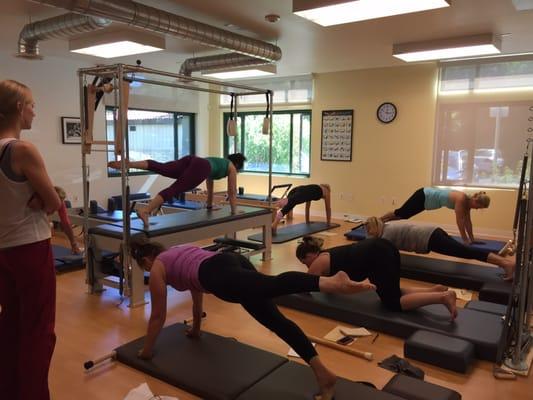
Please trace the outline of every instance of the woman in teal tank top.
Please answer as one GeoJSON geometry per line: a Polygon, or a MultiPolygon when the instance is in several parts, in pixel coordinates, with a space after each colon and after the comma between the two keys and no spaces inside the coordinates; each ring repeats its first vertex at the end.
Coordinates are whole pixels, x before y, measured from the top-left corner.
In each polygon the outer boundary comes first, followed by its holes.
{"type": "Polygon", "coordinates": [[[444,207],[454,210],[456,215],[456,222],[463,241],[467,244],[471,244],[475,242],[470,213],[471,209],[489,208],[490,198],[484,191],[478,192],[471,196],[457,190],[445,189],[430,187],[425,187],[417,190],[401,207],[382,216],[381,219],[384,222],[401,219],[408,219],[417,214],[425,210],[429,210],[438,209],[444,207]]]}
{"type": "MultiPolygon", "coordinates": [[[[165,201],[171,201],[180,194],[193,189],[206,180],[207,192],[207,209],[212,208],[213,194],[213,181],[226,177],[228,181],[227,190],[232,213],[236,213],[236,189],[237,185],[236,178],[238,171],[242,169],[246,158],[240,153],[231,154],[226,158],[211,157],[203,158],[189,155],[174,161],[162,163],[153,160],[127,161],[127,168],[133,168],[151,171],[163,176],[176,179],[174,183],[160,192],[152,199],[146,207],[137,210],[138,215],[147,228],[149,215],[160,208],[165,201]]],[[[113,161],[108,163],[108,167],[118,169],[122,166],[120,161],[113,161]]]]}

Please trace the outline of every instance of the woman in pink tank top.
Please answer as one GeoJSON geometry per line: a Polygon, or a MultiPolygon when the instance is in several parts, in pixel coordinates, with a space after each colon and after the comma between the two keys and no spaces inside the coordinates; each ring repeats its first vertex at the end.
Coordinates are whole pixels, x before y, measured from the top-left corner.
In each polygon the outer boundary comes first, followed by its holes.
{"type": "Polygon", "coordinates": [[[48,379],[48,370],[55,344],[54,324],[55,318],[55,272],[50,241],[51,232],[46,214],[59,209],[60,201],[47,174],[43,160],[35,145],[19,139],[22,129],[31,129],[34,116],[34,102],[30,89],[17,81],[5,80],[0,82],[0,192],[3,196],[0,212],[0,391],[2,398],[26,400],[34,399],[49,400],[48,379]]]}
{"type": "Polygon", "coordinates": [[[352,282],[345,273],[341,272],[331,277],[320,277],[293,271],[271,276],[259,273],[247,258],[239,254],[210,252],[192,245],[177,246],[166,250],[160,245],[156,243],[134,241],[131,245],[131,255],[141,267],[150,272],[150,286],[152,310],[143,349],[139,353],[139,357],[149,360],[158,349],[155,342],[166,320],[166,286],[170,285],[180,291],[190,290],[192,297],[193,325],[186,331],[189,337],[199,337],[203,310],[202,303],[203,293],[210,293],[225,301],[241,304],[251,316],[286,342],[309,364],[314,373],[321,391],[321,400],[333,399],[334,387],[337,378],[321,361],[316,351],[302,330],[279,311],[272,298],[289,294],[316,291],[332,293],[352,293],[376,289],[372,284],[352,282]]]}

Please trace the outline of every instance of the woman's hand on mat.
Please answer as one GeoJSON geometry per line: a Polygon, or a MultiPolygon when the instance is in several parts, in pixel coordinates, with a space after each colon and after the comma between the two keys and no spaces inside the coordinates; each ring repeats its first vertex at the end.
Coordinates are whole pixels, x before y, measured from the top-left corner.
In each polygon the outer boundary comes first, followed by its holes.
{"type": "Polygon", "coordinates": [[[190,338],[199,338],[201,334],[201,333],[200,329],[196,329],[193,327],[187,327],[185,331],[186,336],[190,338]]]}
{"type": "Polygon", "coordinates": [[[153,353],[152,351],[148,351],[143,348],[138,353],[138,358],[145,360],[149,360],[153,357],[153,353]]]}
{"type": "Polygon", "coordinates": [[[143,222],[144,228],[148,228],[149,226],[149,218],[150,214],[146,209],[138,208],[136,211],[137,215],[143,222]]]}

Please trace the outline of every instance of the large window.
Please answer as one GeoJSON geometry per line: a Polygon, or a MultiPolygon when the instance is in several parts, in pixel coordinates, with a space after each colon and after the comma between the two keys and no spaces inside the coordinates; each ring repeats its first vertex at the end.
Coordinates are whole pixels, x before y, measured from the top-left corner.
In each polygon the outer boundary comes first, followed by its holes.
{"type": "MultiPolygon", "coordinates": [[[[274,111],[272,125],[273,132],[272,141],[272,169],[274,173],[308,176],[310,171],[310,146],[311,124],[311,111],[307,110],[301,111],[274,111]]],[[[243,171],[252,172],[268,173],[269,165],[269,135],[262,135],[262,124],[265,116],[264,112],[247,112],[238,114],[237,127],[237,137],[228,137],[225,131],[224,140],[225,155],[239,151],[244,154],[247,159],[243,171]]],[[[226,128],[230,113],[224,113],[224,126],[226,128]]]]}
{"type": "MultiPolygon", "coordinates": [[[[170,112],[128,109],[128,126],[129,160],[134,161],[152,159],[162,162],[174,160],[195,152],[194,144],[194,114],[170,112]]],[[[114,127],[113,115],[115,108],[106,106],[106,126],[107,140],[114,141],[114,127]]],[[[108,155],[108,161],[115,160],[114,149],[110,145],[108,155]]],[[[120,175],[114,170],[108,169],[109,176],[115,176],[120,175]]],[[[149,172],[141,171],[133,171],[132,174],[149,174],[149,172]]]]}
{"type": "Polygon", "coordinates": [[[510,62],[488,62],[477,64],[454,64],[441,66],[438,98],[433,183],[438,185],[496,187],[516,187],[519,181],[521,164],[533,108],[533,61],[522,60],[510,62]]]}

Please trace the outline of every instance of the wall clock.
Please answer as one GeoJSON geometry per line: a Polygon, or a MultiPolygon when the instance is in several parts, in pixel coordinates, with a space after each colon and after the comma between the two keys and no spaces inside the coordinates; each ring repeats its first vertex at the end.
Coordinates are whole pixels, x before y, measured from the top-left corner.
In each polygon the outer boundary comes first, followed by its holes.
{"type": "Polygon", "coordinates": [[[388,102],[383,102],[377,109],[377,117],[380,122],[385,123],[390,123],[396,118],[397,114],[397,110],[396,106],[392,103],[388,102]]]}

